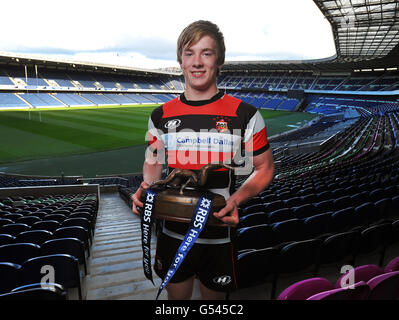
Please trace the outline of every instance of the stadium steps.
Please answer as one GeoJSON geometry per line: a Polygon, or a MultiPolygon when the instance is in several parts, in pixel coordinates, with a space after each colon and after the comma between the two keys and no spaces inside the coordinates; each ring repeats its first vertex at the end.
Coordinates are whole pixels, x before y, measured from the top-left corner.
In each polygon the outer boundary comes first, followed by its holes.
{"type": "Polygon", "coordinates": [[[51,93],[49,95],[53,97],[51,98],[53,98],[59,102],[63,104],[63,106],[68,107],[70,107],[68,105],[61,100],[51,93]]]}
{"type": "MultiPolygon", "coordinates": [[[[142,267],[142,256],[140,222],[139,218],[131,213],[130,209],[118,194],[105,194],[101,195],[95,231],[89,264],[89,274],[85,277],[86,300],[150,300],[155,299],[161,279],[153,273],[155,285],[145,278],[142,267]]],[[[152,251],[151,255],[153,261],[155,254],[155,238],[153,235],[152,240],[152,251]]],[[[166,294],[164,291],[159,298],[166,299],[166,294]]]]}
{"type": "Polygon", "coordinates": [[[15,95],[21,100],[25,103],[31,108],[34,108],[34,106],[25,99],[18,94],[16,93],[13,94],[15,95]]]}

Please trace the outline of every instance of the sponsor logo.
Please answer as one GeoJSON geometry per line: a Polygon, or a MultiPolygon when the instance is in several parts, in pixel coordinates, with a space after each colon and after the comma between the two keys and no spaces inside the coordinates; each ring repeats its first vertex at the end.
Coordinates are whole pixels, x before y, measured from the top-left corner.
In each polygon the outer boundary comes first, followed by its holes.
{"type": "Polygon", "coordinates": [[[230,276],[228,275],[222,275],[224,276],[219,276],[214,278],[213,281],[216,284],[224,286],[224,285],[228,285],[232,281],[230,276]]]}
{"type": "Polygon", "coordinates": [[[181,122],[181,120],[179,119],[171,119],[173,120],[169,120],[164,126],[166,128],[170,130],[174,129],[180,126],[181,122]]]}

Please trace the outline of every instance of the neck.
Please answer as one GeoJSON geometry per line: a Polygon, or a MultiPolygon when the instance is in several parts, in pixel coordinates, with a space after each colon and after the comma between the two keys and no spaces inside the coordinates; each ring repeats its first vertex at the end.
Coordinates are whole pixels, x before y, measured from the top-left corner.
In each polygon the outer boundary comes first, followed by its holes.
{"type": "Polygon", "coordinates": [[[185,94],[186,99],[192,101],[208,100],[218,93],[219,91],[216,85],[215,83],[215,85],[211,87],[205,91],[200,90],[196,90],[192,88],[188,87],[186,87],[185,94]]]}

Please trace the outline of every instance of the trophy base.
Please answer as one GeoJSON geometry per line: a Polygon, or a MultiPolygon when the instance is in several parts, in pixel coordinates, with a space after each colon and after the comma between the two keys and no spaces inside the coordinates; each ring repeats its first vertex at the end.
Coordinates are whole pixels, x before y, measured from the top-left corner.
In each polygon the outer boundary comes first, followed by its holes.
{"type": "MultiPolygon", "coordinates": [[[[190,223],[196,207],[199,198],[202,194],[197,190],[192,190],[186,189],[183,194],[180,194],[178,189],[168,189],[158,193],[155,202],[154,218],[159,219],[178,222],[190,223]]],[[[213,216],[213,213],[218,211],[223,208],[226,204],[224,197],[218,194],[214,194],[211,210],[208,216],[206,225],[221,226],[223,223],[218,219],[213,216]]],[[[142,193],[141,200],[144,204],[145,198],[145,193],[142,193]]]]}

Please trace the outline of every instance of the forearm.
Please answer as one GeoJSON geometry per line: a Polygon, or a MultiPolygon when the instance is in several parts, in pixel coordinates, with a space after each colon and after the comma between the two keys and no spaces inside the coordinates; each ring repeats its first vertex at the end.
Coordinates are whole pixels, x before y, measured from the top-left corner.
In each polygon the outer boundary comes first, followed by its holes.
{"type": "Polygon", "coordinates": [[[255,169],[254,171],[236,192],[231,195],[230,199],[234,201],[238,206],[257,195],[267,187],[272,181],[274,176],[274,172],[273,168],[267,168],[263,170],[259,170],[255,169]]]}
{"type": "Polygon", "coordinates": [[[264,153],[258,156],[252,157],[255,170],[236,192],[231,196],[234,201],[239,205],[240,205],[253,197],[257,195],[267,187],[272,181],[274,177],[274,163],[271,148],[264,153]]]}
{"type": "Polygon", "coordinates": [[[219,211],[214,213],[214,216],[218,218],[224,223],[232,225],[236,225],[239,223],[238,206],[255,196],[264,189],[272,182],[274,175],[274,166],[272,153],[270,149],[263,154],[253,157],[254,171],[235,193],[233,193],[226,201],[226,206],[219,211]]]}
{"type": "Polygon", "coordinates": [[[158,162],[149,162],[145,161],[143,165],[143,180],[149,185],[155,181],[159,180],[161,177],[162,173],[163,165],[158,162]]]}

